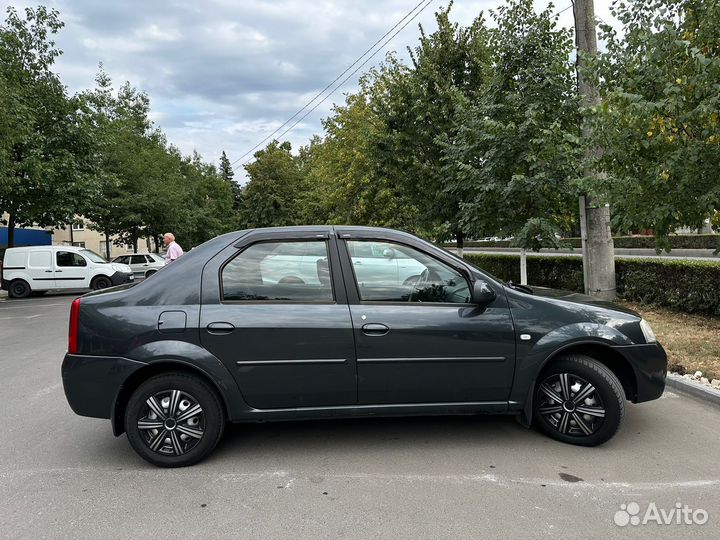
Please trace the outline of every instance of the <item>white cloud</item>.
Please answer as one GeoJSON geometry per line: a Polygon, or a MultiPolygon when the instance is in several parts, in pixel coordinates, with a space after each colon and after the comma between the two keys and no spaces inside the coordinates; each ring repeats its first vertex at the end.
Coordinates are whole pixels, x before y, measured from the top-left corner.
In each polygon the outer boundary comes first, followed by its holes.
{"type": "MultiPolygon", "coordinates": [[[[200,2],[190,0],[102,2],[95,0],[50,0],[50,6],[57,8],[66,24],[56,39],[64,53],[55,66],[72,92],[91,87],[98,62],[102,62],[118,87],[125,79],[150,95],[153,119],[167,134],[169,140],[187,154],[195,149],[214,162],[224,149],[233,161],[282,124],[417,4],[417,0],[241,0],[216,0],[200,2]]],[[[312,134],[321,132],[321,119],[329,113],[333,101],[343,101],[343,93],[354,89],[357,75],[287,136],[295,148],[306,143],[312,134]]],[[[385,50],[397,50],[403,58],[406,46],[417,44],[419,21],[430,31],[434,26],[434,11],[448,2],[438,0],[398,35],[385,50]]],[[[501,0],[468,0],[454,4],[452,17],[463,25],[469,23],[479,12],[499,5],[501,0]]],[[[596,1],[597,13],[607,21],[609,0],[596,1]]],[[[561,16],[562,24],[573,24],[570,9],[561,16]]],[[[571,0],[558,0],[557,11],[569,5],[571,0]]],[[[19,0],[15,6],[34,5],[37,1],[19,0]]],[[[364,70],[384,58],[384,51],[366,66],[364,70]]],[[[537,0],[538,9],[547,6],[547,0],[537,0]]]]}

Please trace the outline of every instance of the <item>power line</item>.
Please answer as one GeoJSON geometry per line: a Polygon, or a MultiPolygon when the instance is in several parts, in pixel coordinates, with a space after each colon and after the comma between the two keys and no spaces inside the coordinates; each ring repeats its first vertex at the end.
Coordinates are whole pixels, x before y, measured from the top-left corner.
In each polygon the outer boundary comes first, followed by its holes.
{"type": "MultiPolygon", "coordinates": [[[[281,139],[292,130],[331,96],[346,82],[352,77],[393,39],[431,4],[435,0],[423,0],[389,31],[379,40],[340,75],[335,80],[336,81],[354,65],[364,57],[380,41],[399,25],[406,18],[416,10],[419,5],[426,2],[424,6],[418,11],[375,51],[368,57],[330,92],[287,129],[280,134],[276,139],[281,139]]],[[[242,156],[233,162],[233,164],[245,157],[275,134],[281,129],[295,118],[330,87],[334,84],[332,82],[312,100],[271,134],[242,156]]],[[[233,172],[252,161],[252,156],[238,166],[233,168],[233,172]]],[[[557,16],[571,8],[573,3],[563,9],[553,14],[552,16],[557,16]]]]}
{"type": "MultiPolygon", "coordinates": [[[[401,19],[360,56],[332,81],[292,116],[274,131],[241,156],[232,162],[231,166],[240,161],[271,138],[317,100],[321,96],[329,89],[342,77],[368,54],[385,38],[419,8],[422,4],[426,2],[430,3],[435,0],[421,0],[401,19]]],[[[428,6],[426,4],[419,12],[415,14],[414,18],[428,6]]]]}
{"type": "MultiPolygon", "coordinates": [[[[279,135],[277,139],[281,139],[319,107],[322,103],[332,96],[341,86],[351,78],[366,64],[373,58],[398,34],[418,16],[422,13],[422,11],[430,5],[435,0],[428,0],[424,7],[403,25],[379,48],[362,62],[359,66],[337,85],[337,87],[327,94],[323,99],[318,102],[309,110],[286,130],[279,135]]],[[[245,165],[253,159],[251,158],[241,164],[245,165]]]]}

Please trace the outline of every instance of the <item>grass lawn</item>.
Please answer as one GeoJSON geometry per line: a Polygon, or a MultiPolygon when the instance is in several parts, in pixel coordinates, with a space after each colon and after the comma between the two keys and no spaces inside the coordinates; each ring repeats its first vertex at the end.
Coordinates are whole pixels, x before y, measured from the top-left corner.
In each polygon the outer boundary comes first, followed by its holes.
{"type": "Polygon", "coordinates": [[[631,303],[621,302],[626,306],[639,312],[651,325],[659,341],[668,352],[670,371],[693,373],[698,370],[703,372],[703,376],[710,378],[720,378],[720,318],[700,315],[693,315],[662,308],[649,307],[631,303]]]}

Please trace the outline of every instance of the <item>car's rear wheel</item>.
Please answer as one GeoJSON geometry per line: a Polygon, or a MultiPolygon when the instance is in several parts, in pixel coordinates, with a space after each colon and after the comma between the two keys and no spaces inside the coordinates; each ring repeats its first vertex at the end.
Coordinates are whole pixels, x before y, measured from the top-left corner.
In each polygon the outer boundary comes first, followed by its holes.
{"type": "Polygon", "coordinates": [[[12,298],[25,298],[29,296],[31,292],[31,288],[28,283],[20,279],[18,279],[11,282],[8,289],[8,296],[12,298]]]}
{"type": "Polygon", "coordinates": [[[200,378],[190,374],[173,372],[152,377],[139,386],[129,400],[125,416],[125,427],[130,444],[139,455],[152,464],[162,467],[180,467],[195,464],[212,452],[223,433],[225,420],[220,400],[214,391],[200,378]]]}
{"type": "Polygon", "coordinates": [[[145,278],[147,278],[156,273],[158,271],[154,270],[148,270],[145,275],[145,278]]]}
{"type": "Polygon", "coordinates": [[[92,289],[97,290],[108,288],[112,286],[112,283],[109,277],[103,276],[99,276],[94,278],[91,284],[92,289]]]}
{"type": "Polygon", "coordinates": [[[621,383],[607,367],[593,358],[583,355],[574,354],[561,357],[545,368],[538,379],[533,404],[533,412],[535,420],[540,429],[553,438],[568,443],[586,446],[593,446],[601,444],[613,437],[621,425],[625,409],[625,397],[621,383]]]}

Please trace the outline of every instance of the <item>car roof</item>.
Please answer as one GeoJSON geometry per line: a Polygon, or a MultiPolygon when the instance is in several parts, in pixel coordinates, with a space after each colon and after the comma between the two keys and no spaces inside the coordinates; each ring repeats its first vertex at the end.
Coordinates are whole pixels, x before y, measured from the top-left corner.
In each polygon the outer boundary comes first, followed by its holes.
{"type": "Polygon", "coordinates": [[[67,251],[73,251],[88,250],[84,247],[64,245],[34,245],[32,246],[20,246],[9,248],[7,248],[7,251],[12,250],[29,250],[36,249],[40,250],[67,251]]]}

